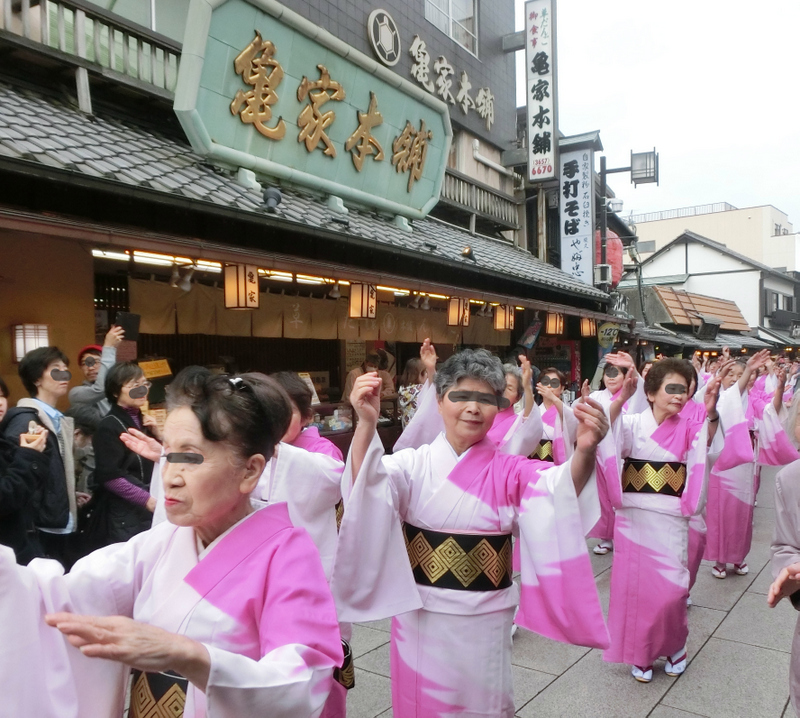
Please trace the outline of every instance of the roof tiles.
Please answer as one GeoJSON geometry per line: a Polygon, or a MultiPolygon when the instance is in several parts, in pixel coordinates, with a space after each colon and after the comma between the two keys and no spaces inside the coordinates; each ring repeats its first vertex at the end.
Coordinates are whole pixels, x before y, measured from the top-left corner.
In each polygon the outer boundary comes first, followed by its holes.
{"type": "Polygon", "coordinates": [[[428,218],[413,221],[413,233],[405,232],[388,219],[363,210],[350,209],[346,225],[331,220],[342,217],[328,208],[322,200],[302,191],[281,188],[283,199],[274,215],[265,215],[261,192],[238,185],[233,174],[211,166],[184,142],[113,118],[85,115],[66,103],[0,83],[0,155],[38,163],[126,185],[139,184],[163,193],[190,198],[194,201],[237,208],[246,213],[278,218],[293,224],[317,227],[386,245],[401,248],[407,252],[504,275],[552,290],[599,300],[606,299],[607,295],[512,245],[428,218]],[[463,259],[461,253],[466,244],[472,247],[475,261],[463,259]]]}

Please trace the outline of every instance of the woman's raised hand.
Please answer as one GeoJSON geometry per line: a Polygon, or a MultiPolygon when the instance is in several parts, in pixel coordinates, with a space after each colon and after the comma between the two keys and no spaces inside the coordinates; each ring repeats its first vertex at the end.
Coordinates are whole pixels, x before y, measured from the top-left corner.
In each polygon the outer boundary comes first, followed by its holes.
{"type": "Polygon", "coordinates": [[[426,338],[423,342],[420,348],[420,358],[427,372],[428,381],[433,382],[436,371],[436,365],[438,358],[436,354],[435,347],[431,344],[430,338],[426,338]]]}
{"type": "Polygon", "coordinates": [[[520,362],[522,374],[523,390],[532,388],[532,379],[533,373],[531,363],[525,355],[520,354],[518,358],[520,362]]]}
{"type": "Polygon", "coordinates": [[[770,358],[770,349],[765,349],[758,352],[749,358],[747,362],[747,367],[753,370],[765,365],[770,358]]]}
{"type": "Polygon", "coordinates": [[[157,463],[161,459],[162,448],[161,444],[155,439],[134,428],[130,428],[127,433],[122,433],[119,438],[127,448],[145,458],[157,463]]]}
{"type": "Polygon", "coordinates": [[[717,411],[717,404],[721,382],[721,376],[715,376],[710,379],[705,388],[704,403],[707,415],[710,419],[715,420],[719,418],[717,411]]]}
{"type": "Polygon", "coordinates": [[[376,425],[380,414],[380,397],[382,385],[382,381],[376,372],[368,372],[356,378],[350,397],[350,402],[357,414],[360,422],[376,425]]]}

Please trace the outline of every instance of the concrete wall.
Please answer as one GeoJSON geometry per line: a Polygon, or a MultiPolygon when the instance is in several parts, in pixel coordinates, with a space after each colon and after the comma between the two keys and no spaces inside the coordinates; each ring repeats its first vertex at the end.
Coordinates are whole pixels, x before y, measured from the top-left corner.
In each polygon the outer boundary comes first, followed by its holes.
{"type": "MultiPolygon", "coordinates": [[[[15,405],[17,400],[27,395],[18,376],[17,366],[13,361],[13,348],[10,325],[22,323],[41,323],[50,325],[50,342],[60,348],[69,357],[74,386],[82,381],[82,375],[76,363],[79,350],[84,346],[94,342],[94,283],[93,260],[89,250],[74,241],[48,238],[31,234],[0,232],[0,374],[8,385],[11,392],[11,405],[15,405]]],[[[65,400],[59,408],[65,409],[68,405],[65,400]]]]}
{"type": "Polygon", "coordinates": [[[724,244],[729,248],[753,259],[775,267],[788,266],[794,263],[795,253],[794,246],[781,236],[775,237],[774,232],[776,224],[792,233],[792,227],[787,215],[774,207],[768,205],[694,216],[637,223],[637,233],[641,241],[655,241],[656,250],[661,248],[687,230],[724,244]]]}
{"type": "MultiPolygon", "coordinates": [[[[367,34],[367,19],[373,10],[382,9],[388,12],[397,23],[401,41],[401,59],[391,69],[416,85],[410,73],[413,62],[408,50],[416,34],[424,41],[431,59],[430,68],[433,78],[433,62],[443,55],[454,69],[452,93],[455,97],[462,70],[467,73],[472,87],[470,94],[474,99],[480,87],[489,87],[495,99],[495,122],[489,130],[473,108],[465,115],[457,105],[451,108],[451,117],[454,123],[463,127],[502,150],[516,137],[515,118],[516,99],[514,53],[502,53],[501,37],[515,31],[513,0],[477,1],[477,20],[478,50],[477,57],[442,32],[425,18],[425,0],[387,0],[383,2],[347,0],[283,0],[284,5],[368,56],[375,58],[367,34]]],[[[156,0],[156,30],[182,43],[189,0],[156,0]]],[[[150,0],[94,0],[97,4],[146,27],[150,25],[150,0]]]]}
{"type": "Polygon", "coordinates": [[[754,327],[759,326],[760,314],[760,294],[759,287],[760,271],[754,270],[733,275],[725,274],[719,274],[690,277],[681,288],[689,292],[729,300],[735,302],[742,313],[749,326],[754,327]]]}

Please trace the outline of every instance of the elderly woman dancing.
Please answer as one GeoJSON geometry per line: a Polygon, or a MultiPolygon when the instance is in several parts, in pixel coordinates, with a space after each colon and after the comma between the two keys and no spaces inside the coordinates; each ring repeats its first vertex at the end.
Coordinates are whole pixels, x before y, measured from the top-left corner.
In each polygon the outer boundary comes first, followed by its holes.
{"type": "MultiPolygon", "coordinates": [[[[485,351],[466,350],[449,358],[437,373],[434,382],[445,430],[431,443],[385,456],[377,431],[381,380],[373,373],[357,378],[350,400],[360,417],[344,474],[354,482],[349,489],[332,584],[341,620],[373,620],[393,615],[391,654],[393,713],[396,718],[448,715],[512,718],[514,711],[511,672],[511,626],[518,603],[517,623],[553,639],[590,646],[607,646],[607,635],[583,535],[600,516],[594,477],[598,446],[609,428],[601,406],[591,400],[575,405],[577,447],[571,461],[561,466],[501,453],[487,435],[498,411],[504,406],[505,375],[500,361],[485,351]],[[511,581],[511,534],[519,534],[522,561],[521,590],[511,581]]],[[[601,447],[613,464],[613,443],[601,447]]]]}
{"type": "Polygon", "coordinates": [[[290,420],[290,407],[284,391],[266,376],[206,377],[195,395],[169,414],[164,431],[166,460],[163,472],[167,523],[90,554],[64,576],[55,562],[36,559],[27,567],[16,566],[12,550],[0,547],[0,676],[4,713],[42,718],[122,717],[129,667],[135,668],[129,715],[181,715],[194,718],[263,715],[288,717],[319,716],[333,681],[333,669],[343,662],[334,606],[316,550],[306,532],[292,526],[285,503],[254,510],[249,497],[290,420]]]}

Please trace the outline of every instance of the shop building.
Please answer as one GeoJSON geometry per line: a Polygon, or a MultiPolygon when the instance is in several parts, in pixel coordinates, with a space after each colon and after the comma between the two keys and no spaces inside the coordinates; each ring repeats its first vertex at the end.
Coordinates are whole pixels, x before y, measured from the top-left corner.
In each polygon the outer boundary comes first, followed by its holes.
{"type": "MultiPolygon", "coordinates": [[[[314,373],[320,387],[341,388],[345,374],[377,343],[390,342],[399,367],[429,335],[443,357],[460,345],[485,346],[505,355],[537,325],[557,350],[562,339],[594,349],[596,326],[607,320],[607,295],[530,254],[524,240],[524,211],[514,192],[514,176],[499,164],[503,143],[513,135],[513,68],[495,40],[513,26],[513,2],[481,6],[473,24],[479,49],[463,47],[469,38],[447,36],[425,15],[426,1],[413,14],[404,3],[391,10],[401,48],[396,70],[377,62],[366,30],[373,8],[340,8],[315,21],[332,32],[324,46],[308,38],[318,5],[292,3],[295,39],[305,30],[308,53],[293,54],[308,65],[302,78],[285,73],[280,98],[287,108],[262,124],[273,130],[286,116],[286,157],[247,152],[264,137],[246,117],[247,99],[234,111],[235,90],[224,97],[222,113],[187,104],[178,79],[199,60],[196,50],[81,0],[15,5],[0,37],[0,179],[5,189],[0,202],[0,326],[47,327],[47,339],[74,357],[123,309],[141,315],[140,337],[130,355],[169,358],[176,370],[192,362],[263,371],[290,369],[314,373]],[[311,151],[298,138],[302,111],[295,95],[306,80],[306,105],[317,111],[308,95],[325,92],[329,109],[335,91],[318,66],[324,62],[331,80],[364,101],[359,112],[368,116],[371,85],[359,80],[362,69],[400,93],[376,92],[386,131],[375,137],[384,155],[382,174],[360,175],[354,156],[374,164],[377,150],[344,149],[360,122],[352,108],[336,112],[350,124],[331,122],[330,142],[339,156],[331,159],[320,136],[311,151]],[[412,56],[408,46],[427,33],[431,68],[442,55],[453,68],[452,79],[472,81],[474,106],[451,103],[419,69],[420,45],[412,56]],[[225,266],[254,267],[258,306],[238,311],[224,307],[225,266]],[[185,118],[195,111],[214,132],[230,131],[238,145],[228,149],[257,159],[239,164],[206,151],[185,118]],[[417,177],[399,141],[405,122],[421,135],[423,118],[436,135],[417,177]],[[329,184],[294,181],[292,171],[325,179],[329,184]],[[352,316],[352,293],[365,292],[365,300],[352,316]],[[477,92],[491,90],[492,114],[485,91],[478,109],[477,92]],[[342,182],[319,170],[333,166],[342,182]],[[344,61],[358,55],[355,70],[344,61]]],[[[257,87],[236,70],[235,51],[221,59],[205,58],[221,83],[239,82],[243,95],[257,87]]],[[[0,373],[19,397],[12,332],[0,331],[0,373]]],[[[233,1],[219,4],[219,12],[255,13],[276,5],[233,1]]],[[[229,46],[241,55],[255,38],[251,21],[229,46]]],[[[574,353],[569,359],[574,380],[581,375],[574,353]]]]}

